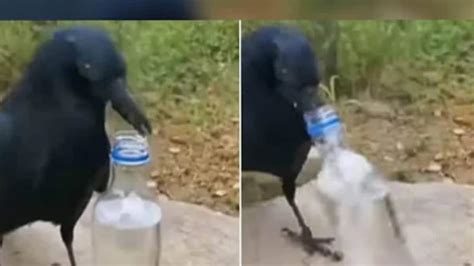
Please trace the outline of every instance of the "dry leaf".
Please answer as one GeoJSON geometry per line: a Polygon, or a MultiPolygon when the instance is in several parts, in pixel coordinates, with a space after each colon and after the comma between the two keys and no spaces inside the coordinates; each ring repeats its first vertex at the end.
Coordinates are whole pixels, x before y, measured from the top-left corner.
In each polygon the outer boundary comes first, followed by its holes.
{"type": "Polygon", "coordinates": [[[149,180],[147,183],[147,187],[152,188],[156,188],[157,187],[157,183],[155,181],[149,180]]]}
{"type": "Polygon", "coordinates": [[[404,145],[400,142],[397,142],[396,147],[399,151],[403,150],[404,149],[404,145]]]}
{"type": "Polygon", "coordinates": [[[181,152],[181,149],[177,147],[170,147],[169,150],[169,152],[173,154],[177,154],[181,152]]]}
{"type": "Polygon", "coordinates": [[[238,190],[240,187],[240,183],[238,182],[234,184],[233,187],[234,190],[238,190]]]}
{"type": "Polygon", "coordinates": [[[442,170],[442,166],[439,164],[435,162],[431,162],[427,169],[426,170],[430,172],[440,172],[442,170]]]}
{"type": "Polygon", "coordinates": [[[222,197],[226,195],[228,193],[224,190],[219,190],[215,192],[214,195],[218,197],[222,197]]]}
{"type": "Polygon", "coordinates": [[[443,159],[444,158],[443,153],[438,153],[434,156],[434,160],[437,161],[439,161],[443,159]]]}
{"type": "Polygon", "coordinates": [[[460,128],[456,128],[451,131],[456,135],[460,136],[465,134],[466,133],[464,129],[460,128]]]}

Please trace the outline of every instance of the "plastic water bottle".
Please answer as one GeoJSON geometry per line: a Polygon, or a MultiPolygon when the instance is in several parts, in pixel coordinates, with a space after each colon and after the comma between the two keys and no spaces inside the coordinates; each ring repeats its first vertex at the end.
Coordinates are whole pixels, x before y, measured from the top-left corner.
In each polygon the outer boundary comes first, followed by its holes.
{"type": "Polygon", "coordinates": [[[94,206],[92,230],[93,234],[93,258],[96,266],[117,265],[157,266],[159,264],[161,240],[160,227],[162,215],[161,210],[156,202],[153,192],[149,190],[146,184],[147,175],[145,169],[150,160],[149,149],[146,139],[140,136],[135,131],[119,131],[116,135],[112,145],[111,158],[111,183],[107,191],[99,197],[94,206]]]}
{"type": "MultiPolygon", "coordinates": [[[[343,214],[350,213],[356,215],[348,220],[350,221],[359,217],[383,217],[387,214],[392,225],[394,232],[397,237],[403,238],[396,215],[389,196],[389,187],[382,173],[361,154],[354,151],[345,145],[342,122],[333,106],[326,105],[305,114],[304,115],[308,133],[311,137],[319,150],[323,160],[320,173],[318,174],[317,183],[318,189],[325,198],[334,203],[341,209],[344,210],[343,214]]],[[[386,219],[379,219],[376,221],[386,221],[386,219]]]]}

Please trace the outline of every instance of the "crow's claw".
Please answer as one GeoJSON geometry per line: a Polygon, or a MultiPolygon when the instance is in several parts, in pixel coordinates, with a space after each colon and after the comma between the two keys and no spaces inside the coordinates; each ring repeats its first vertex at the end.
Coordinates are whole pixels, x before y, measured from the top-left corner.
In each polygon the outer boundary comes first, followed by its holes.
{"type": "Polygon", "coordinates": [[[342,252],[336,251],[332,251],[324,245],[331,245],[335,238],[313,238],[310,231],[306,230],[299,234],[294,231],[287,228],[282,228],[282,232],[286,234],[292,241],[298,242],[302,244],[306,252],[311,255],[317,252],[326,257],[330,257],[334,261],[338,261],[342,260],[343,256],[342,252]]]}

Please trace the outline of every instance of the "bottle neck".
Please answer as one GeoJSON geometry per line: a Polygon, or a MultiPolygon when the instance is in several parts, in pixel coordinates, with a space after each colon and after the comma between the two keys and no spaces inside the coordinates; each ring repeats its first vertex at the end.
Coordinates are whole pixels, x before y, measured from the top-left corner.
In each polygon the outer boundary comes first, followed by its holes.
{"type": "Polygon", "coordinates": [[[112,182],[110,188],[113,191],[121,191],[127,194],[131,192],[135,192],[141,194],[148,194],[148,189],[146,183],[145,165],[141,166],[127,166],[112,164],[112,182]]]}

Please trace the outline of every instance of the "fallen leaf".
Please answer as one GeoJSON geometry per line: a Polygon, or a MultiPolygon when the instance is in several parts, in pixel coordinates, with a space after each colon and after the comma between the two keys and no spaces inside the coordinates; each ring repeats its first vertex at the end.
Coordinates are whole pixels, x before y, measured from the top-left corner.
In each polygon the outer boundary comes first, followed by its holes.
{"type": "Polygon", "coordinates": [[[437,117],[441,117],[442,115],[442,111],[439,109],[434,111],[434,116],[437,117]]]}
{"type": "Polygon", "coordinates": [[[435,162],[431,162],[426,170],[430,172],[440,172],[442,170],[442,166],[439,164],[435,162]]]}
{"type": "Polygon", "coordinates": [[[148,181],[147,182],[147,187],[151,188],[155,188],[157,187],[157,183],[155,181],[151,180],[150,180],[148,181]]]}
{"type": "Polygon", "coordinates": [[[228,193],[224,190],[218,190],[213,194],[218,197],[222,197],[226,195],[228,193]]]}
{"type": "Polygon", "coordinates": [[[238,182],[234,184],[233,187],[234,190],[238,190],[240,187],[240,183],[238,182]]]}
{"type": "Polygon", "coordinates": [[[404,145],[400,142],[397,142],[396,147],[399,151],[403,150],[404,149],[404,145]]]}
{"type": "Polygon", "coordinates": [[[434,156],[434,160],[437,161],[439,161],[443,159],[444,158],[443,153],[438,153],[434,156]]]}
{"type": "Polygon", "coordinates": [[[173,154],[177,154],[181,152],[181,149],[177,147],[170,147],[169,150],[169,152],[173,154]]]}
{"type": "Polygon", "coordinates": [[[384,160],[389,162],[393,162],[394,160],[392,157],[388,156],[384,156],[384,160]]]}
{"type": "Polygon", "coordinates": [[[460,136],[465,134],[466,133],[464,129],[460,128],[456,128],[451,131],[456,135],[460,136]]]}

